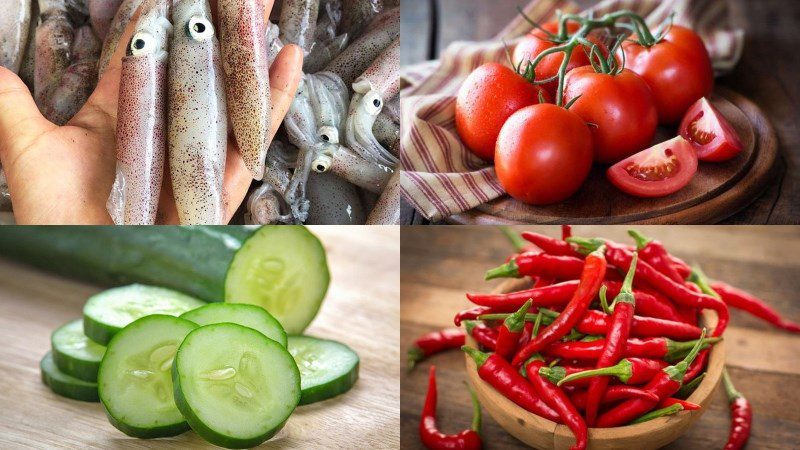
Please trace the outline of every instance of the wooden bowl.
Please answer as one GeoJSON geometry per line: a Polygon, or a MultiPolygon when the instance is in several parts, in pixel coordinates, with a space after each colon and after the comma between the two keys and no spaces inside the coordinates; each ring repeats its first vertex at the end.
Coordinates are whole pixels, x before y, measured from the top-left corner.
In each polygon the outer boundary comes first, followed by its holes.
{"type": "MultiPolygon", "coordinates": [[[[660,418],[639,424],[613,428],[589,428],[589,449],[598,450],[618,449],[623,450],[634,448],[642,450],[655,449],[665,446],[680,437],[695,421],[699,419],[712,399],[712,393],[720,382],[725,358],[724,340],[714,345],[711,350],[705,378],[687,400],[703,407],[698,411],[682,411],[674,415],[660,418]]],[[[521,408],[498,392],[479,377],[475,362],[465,354],[468,378],[474,389],[483,407],[499,425],[519,440],[533,447],[543,449],[567,449],[574,444],[574,437],[571,431],[565,426],[540,417],[521,408]]],[[[509,292],[529,288],[532,280],[526,278],[509,280],[500,285],[494,292],[509,292]]],[[[715,327],[717,319],[715,313],[705,310],[703,314],[704,321],[709,329],[715,327]]],[[[475,342],[468,338],[468,344],[476,348],[475,342]]]]}

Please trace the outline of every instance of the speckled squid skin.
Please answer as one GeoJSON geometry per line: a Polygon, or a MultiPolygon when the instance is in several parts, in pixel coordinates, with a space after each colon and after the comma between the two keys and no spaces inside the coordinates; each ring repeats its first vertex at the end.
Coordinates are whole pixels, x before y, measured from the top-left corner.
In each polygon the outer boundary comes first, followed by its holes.
{"type": "Polygon", "coordinates": [[[380,144],[386,148],[392,148],[399,139],[399,124],[395,123],[387,112],[386,107],[377,117],[373,126],[373,134],[380,144]]]}
{"type": "Polygon", "coordinates": [[[45,96],[45,102],[40,108],[43,115],[56,125],[64,125],[81,109],[93,91],[97,81],[97,59],[99,54],[100,44],[89,25],[84,25],[76,30],[73,44],[71,50],[72,58],[70,66],[65,70],[60,79],[45,96]]]}
{"type": "Polygon", "coordinates": [[[31,0],[7,0],[3,6],[3,10],[0,14],[0,65],[7,68],[16,73],[19,72],[27,45],[31,15],[31,0]]]}
{"type": "Polygon", "coordinates": [[[88,4],[89,14],[92,26],[98,38],[103,41],[108,34],[111,24],[123,0],[88,0],[88,4]]]}
{"type": "Polygon", "coordinates": [[[319,9],[319,0],[284,0],[282,4],[279,23],[280,31],[280,38],[284,44],[295,44],[302,48],[305,54],[309,52],[314,41],[315,32],[319,9]]]}
{"type": "Polygon", "coordinates": [[[223,176],[225,167],[227,127],[226,101],[221,68],[219,44],[213,32],[210,9],[207,0],[180,0],[173,6],[173,21],[174,29],[169,61],[168,145],[170,173],[179,219],[182,224],[221,224],[224,219],[223,176]]]}
{"type": "Polygon", "coordinates": [[[306,190],[310,205],[308,217],[304,223],[309,224],[346,225],[354,225],[363,224],[367,218],[356,187],[346,181],[331,173],[311,173],[308,180],[306,190]]]}
{"type": "Polygon", "coordinates": [[[107,33],[106,37],[104,41],[100,58],[98,65],[98,71],[100,78],[104,74],[110,61],[118,46],[125,29],[135,13],[145,0],[123,0],[116,13],[107,33]]]}
{"type": "Polygon", "coordinates": [[[304,73],[311,74],[316,73],[320,71],[345,49],[350,41],[348,34],[343,34],[323,43],[318,42],[304,59],[303,69],[304,73]]]}
{"type": "Polygon", "coordinates": [[[241,156],[254,179],[263,179],[265,158],[270,143],[271,99],[269,79],[268,46],[264,16],[264,6],[262,0],[219,0],[219,29],[229,117],[241,156]]]}
{"type": "Polygon", "coordinates": [[[371,225],[396,225],[400,224],[400,199],[399,170],[392,177],[388,185],[381,195],[377,203],[367,218],[366,224],[371,225]]]}
{"type": "Polygon", "coordinates": [[[169,21],[169,0],[159,0],[145,6],[146,10],[141,15],[127,53],[122,62],[116,135],[117,143],[117,159],[116,178],[108,206],[115,223],[129,225],[150,225],[155,223],[163,176],[163,170],[167,143],[166,132],[166,118],[168,55],[168,41],[173,28],[169,21]],[[152,47],[134,52],[135,43],[139,38],[152,43],[152,47]]]}
{"type": "Polygon", "coordinates": [[[384,9],[384,0],[342,0],[342,6],[343,14],[341,28],[344,31],[353,35],[358,35],[371,20],[384,9]]]}
{"type": "Polygon", "coordinates": [[[393,8],[382,13],[370,24],[368,32],[360,37],[346,48],[326,66],[323,70],[337,73],[348,86],[352,84],[358,76],[362,74],[370,65],[400,34],[400,8],[393,8]]]}
{"type": "Polygon", "coordinates": [[[34,97],[39,108],[43,109],[49,102],[52,92],[60,81],[62,76],[70,64],[70,53],[74,38],[75,31],[68,14],[64,0],[40,0],[40,21],[36,33],[36,49],[34,71],[34,97]]]}
{"type": "Polygon", "coordinates": [[[355,92],[350,103],[346,126],[345,144],[366,160],[393,169],[399,162],[398,158],[378,142],[373,133],[373,127],[377,117],[383,109],[383,102],[380,95],[374,91],[370,91],[365,94],[355,92]]]}
{"type": "Polygon", "coordinates": [[[26,47],[18,74],[19,76],[32,92],[34,91],[34,75],[35,65],[36,43],[36,35],[37,27],[36,23],[39,19],[39,9],[38,2],[34,0],[31,4],[31,22],[29,28],[26,47]]]}
{"type": "Polygon", "coordinates": [[[365,93],[371,90],[378,92],[384,100],[388,100],[399,94],[400,86],[400,39],[396,38],[390,45],[353,83],[353,88],[356,92],[365,93]]]}
{"type": "Polygon", "coordinates": [[[338,146],[330,153],[332,160],[330,171],[350,183],[374,193],[379,194],[384,190],[394,171],[388,167],[373,163],[364,159],[346,147],[338,146]]]}

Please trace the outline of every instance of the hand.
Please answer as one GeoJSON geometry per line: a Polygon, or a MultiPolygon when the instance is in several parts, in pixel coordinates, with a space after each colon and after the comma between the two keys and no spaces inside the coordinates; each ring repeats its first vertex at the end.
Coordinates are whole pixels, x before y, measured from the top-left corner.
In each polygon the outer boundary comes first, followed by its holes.
{"type": "MultiPolygon", "coordinates": [[[[87,103],[65,126],[56,126],[41,115],[27,87],[13,72],[0,67],[0,161],[6,174],[17,224],[113,224],[105,206],[115,178],[116,156],[116,122],[122,59],[135,28],[138,13],[128,25],[110,64],[87,103]]],[[[294,97],[302,72],[303,53],[299,47],[287,44],[279,54],[269,70],[272,93],[272,136],[276,133],[294,97]]],[[[240,156],[233,136],[229,135],[224,183],[227,222],[245,198],[252,179],[240,156]]],[[[174,224],[179,222],[169,180],[169,173],[165,172],[158,213],[158,223],[174,224]]],[[[274,0],[265,0],[265,18],[269,17],[274,0]]],[[[216,1],[212,1],[212,11],[216,12],[216,1]]]]}

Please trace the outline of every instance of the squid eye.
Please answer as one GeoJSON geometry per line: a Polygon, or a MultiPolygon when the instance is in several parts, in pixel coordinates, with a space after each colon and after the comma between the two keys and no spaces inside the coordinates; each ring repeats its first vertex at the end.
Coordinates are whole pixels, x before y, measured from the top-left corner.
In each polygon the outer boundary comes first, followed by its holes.
{"type": "Polygon", "coordinates": [[[317,136],[323,141],[327,143],[339,143],[339,133],[337,128],[330,126],[321,126],[317,132],[317,136]]]}
{"type": "Polygon", "coordinates": [[[130,54],[136,56],[154,53],[157,47],[157,43],[155,38],[152,34],[142,31],[135,34],[130,43],[130,54]]]}
{"type": "Polygon", "coordinates": [[[380,94],[374,91],[370,91],[370,92],[366,94],[363,100],[367,113],[371,115],[377,115],[381,112],[383,104],[380,94]]]}
{"type": "Polygon", "coordinates": [[[214,36],[214,30],[213,26],[209,21],[202,17],[192,17],[189,21],[187,30],[192,39],[197,41],[208,40],[214,36]]]}
{"type": "Polygon", "coordinates": [[[328,155],[324,154],[320,155],[313,161],[312,166],[313,170],[318,173],[323,173],[327,172],[330,168],[332,160],[328,155]]]}

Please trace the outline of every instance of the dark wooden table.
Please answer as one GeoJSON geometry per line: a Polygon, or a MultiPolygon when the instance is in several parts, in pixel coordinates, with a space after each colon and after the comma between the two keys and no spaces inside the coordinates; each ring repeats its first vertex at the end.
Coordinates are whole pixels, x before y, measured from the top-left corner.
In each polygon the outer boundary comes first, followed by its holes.
{"type": "MultiPolygon", "coordinates": [[[[800,224],[800,134],[800,86],[797,75],[800,71],[800,58],[792,56],[800,39],[800,0],[729,0],[735,20],[746,30],[746,41],[742,58],[732,73],[717,80],[718,84],[728,87],[746,96],[761,107],[775,128],[780,142],[783,168],[774,183],[748,207],[726,219],[723,223],[738,224],[800,224]]],[[[458,40],[480,40],[492,37],[515,16],[517,4],[525,4],[527,0],[403,0],[401,31],[403,37],[401,63],[405,65],[436,58],[449,43],[458,40]]],[[[405,205],[403,212],[404,224],[427,222],[409,206],[405,205]]],[[[574,0],[578,5],[587,6],[596,2],[589,0],[574,0]]]]}
{"type": "MultiPolygon", "coordinates": [[[[401,237],[401,355],[405,354],[415,338],[424,333],[451,325],[454,313],[469,306],[464,292],[489,292],[500,281],[483,282],[484,270],[502,263],[510,252],[510,245],[495,227],[403,227],[401,237]]],[[[800,321],[800,303],[796,299],[800,288],[800,262],[796,257],[800,249],[800,229],[793,227],[722,227],[718,226],[688,227],[677,226],[659,227],[641,227],[640,231],[665,243],[668,249],[685,260],[699,263],[709,276],[724,280],[764,297],[789,319],[800,321]]],[[[732,311],[730,325],[724,335],[727,345],[726,361],[737,388],[749,398],[754,410],[753,430],[748,449],[776,449],[799,448],[800,431],[800,336],[777,330],[740,311],[732,311]]],[[[466,379],[464,358],[461,352],[453,351],[438,355],[421,364],[413,372],[401,374],[401,441],[403,449],[422,448],[418,436],[419,417],[427,385],[427,368],[436,363],[439,392],[438,420],[441,429],[449,434],[469,427],[471,415],[469,396],[462,382],[466,379]]],[[[711,406],[686,434],[666,448],[683,450],[721,448],[727,438],[729,427],[728,405],[721,387],[714,395],[711,406]]],[[[498,426],[492,418],[485,414],[483,429],[486,448],[524,448],[522,444],[498,426]]],[[[626,227],[579,226],[574,229],[576,235],[588,236],[598,235],[627,242],[626,227]]],[[[557,237],[560,229],[552,227],[525,227],[557,237]]]]}

